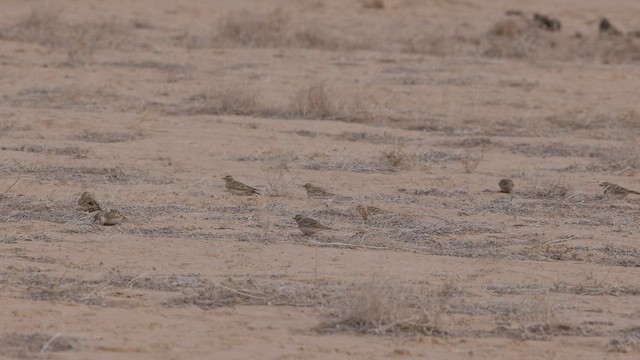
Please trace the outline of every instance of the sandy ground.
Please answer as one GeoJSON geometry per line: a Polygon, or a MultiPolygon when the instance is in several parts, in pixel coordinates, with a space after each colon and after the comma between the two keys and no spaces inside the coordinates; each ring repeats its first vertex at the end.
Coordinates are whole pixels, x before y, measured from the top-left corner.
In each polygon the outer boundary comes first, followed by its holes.
{"type": "Polygon", "coordinates": [[[598,184],[607,181],[640,191],[640,107],[638,100],[640,45],[631,35],[598,34],[598,22],[605,16],[622,32],[632,31],[640,12],[638,1],[510,1],[321,0],[313,1],[5,1],[0,19],[0,325],[0,357],[33,359],[205,358],[228,359],[379,359],[636,359],[640,354],[639,194],[620,199],[604,196],[598,184]],[[119,209],[128,218],[117,226],[100,226],[76,205],[82,191],[93,192],[104,208],[119,209]],[[337,229],[303,237],[292,218],[299,213],[337,229]],[[263,195],[243,197],[226,193],[223,178],[226,174],[259,189],[263,195]],[[559,32],[542,30],[530,20],[536,11],[562,21],[559,32]],[[337,195],[310,199],[301,186],[309,181],[337,195]],[[376,205],[387,212],[363,220],[355,209],[357,205],[376,205]],[[501,178],[512,178],[516,186],[512,194],[498,192],[501,178]],[[505,10],[521,10],[522,16],[505,16],[505,10]]]}

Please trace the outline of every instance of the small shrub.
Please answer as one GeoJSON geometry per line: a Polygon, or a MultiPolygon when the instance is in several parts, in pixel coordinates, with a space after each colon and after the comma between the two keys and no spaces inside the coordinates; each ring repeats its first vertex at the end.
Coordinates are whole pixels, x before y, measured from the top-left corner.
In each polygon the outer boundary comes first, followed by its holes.
{"type": "Polygon", "coordinates": [[[269,167],[267,170],[267,181],[268,185],[267,194],[268,196],[277,197],[286,197],[290,195],[290,191],[291,187],[295,182],[297,178],[288,178],[286,174],[289,170],[287,164],[284,162],[277,166],[269,167]]]}
{"type": "Polygon", "coordinates": [[[480,154],[476,156],[475,157],[471,155],[471,151],[467,151],[465,156],[460,160],[463,165],[465,172],[470,174],[471,173],[475,171],[484,157],[484,145],[482,145],[481,148],[480,154]]]}

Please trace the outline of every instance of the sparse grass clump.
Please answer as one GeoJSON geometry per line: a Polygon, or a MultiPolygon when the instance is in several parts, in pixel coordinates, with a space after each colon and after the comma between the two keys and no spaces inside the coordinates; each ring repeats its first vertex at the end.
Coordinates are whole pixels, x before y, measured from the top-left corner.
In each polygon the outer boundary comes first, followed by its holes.
{"type": "Polygon", "coordinates": [[[329,33],[321,21],[319,26],[309,19],[294,23],[290,14],[281,8],[278,8],[269,12],[259,13],[244,11],[230,13],[220,22],[212,43],[227,46],[231,45],[256,48],[290,47],[297,48],[311,48],[332,49],[351,48],[356,46],[342,36],[335,36],[329,33]]]}
{"type": "Polygon", "coordinates": [[[323,82],[317,82],[301,88],[293,95],[288,103],[284,105],[271,107],[264,104],[261,99],[261,93],[255,88],[243,82],[226,84],[192,96],[186,99],[183,104],[174,105],[167,110],[168,115],[234,115],[268,117],[299,118],[317,120],[333,120],[349,122],[364,122],[370,120],[371,115],[366,105],[358,93],[354,94],[347,90],[339,91],[335,89],[329,91],[327,85],[323,82]]]}
{"type": "Polygon", "coordinates": [[[265,113],[265,106],[261,103],[260,94],[258,90],[244,83],[235,83],[213,88],[207,91],[190,97],[186,100],[186,104],[183,109],[179,109],[174,112],[178,114],[199,115],[221,115],[225,114],[251,116],[257,116],[265,113]]]}
{"type": "Polygon", "coordinates": [[[305,169],[314,170],[328,170],[353,172],[370,173],[388,173],[397,171],[396,169],[390,166],[384,161],[375,160],[371,161],[360,159],[350,159],[338,158],[327,156],[313,156],[305,162],[303,166],[305,169]]]}
{"type": "Polygon", "coordinates": [[[269,187],[266,192],[268,196],[277,197],[286,197],[290,195],[291,186],[296,182],[296,178],[287,178],[288,167],[286,163],[281,163],[280,165],[267,168],[267,182],[269,187]]]}
{"type": "Polygon", "coordinates": [[[405,170],[409,169],[414,165],[415,161],[415,156],[407,153],[404,149],[404,142],[394,138],[389,140],[386,147],[382,152],[382,158],[383,162],[392,168],[398,170],[405,170]]]}
{"type": "Polygon", "coordinates": [[[471,151],[467,151],[465,156],[460,159],[463,166],[465,172],[469,174],[474,172],[482,161],[484,157],[484,146],[481,146],[480,152],[478,155],[474,156],[471,155],[471,151]]]}
{"type": "Polygon", "coordinates": [[[327,91],[326,86],[324,82],[318,82],[299,90],[292,99],[290,107],[290,112],[292,117],[308,118],[329,119],[335,118],[338,114],[340,110],[338,104],[332,99],[327,91]]]}
{"type": "Polygon", "coordinates": [[[251,13],[247,11],[236,12],[227,15],[219,25],[217,30],[216,39],[218,42],[234,44],[251,47],[267,47],[282,46],[287,40],[289,33],[288,29],[289,25],[289,16],[280,8],[268,13],[261,14],[251,13]]]}
{"type": "Polygon", "coordinates": [[[349,287],[340,299],[331,306],[331,320],[319,325],[316,329],[321,332],[352,331],[366,334],[385,335],[408,335],[412,334],[435,335],[446,335],[446,317],[448,304],[455,292],[443,291],[422,286],[415,286],[388,281],[367,283],[349,287]]]}
{"type": "Polygon", "coordinates": [[[370,113],[359,94],[346,94],[344,90],[341,93],[335,89],[329,89],[325,82],[316,82],[308,86],[301,88],[292,98],[287,109],[284,112],[288,117],[310,119],[319,119],[336,120],[350,122],[362,122],[370,118],[370,113]]]}
{"type": "Polygon", "coordinates": [[[546,178],[537,178],[533,180],[533,188],[522,191],[517,191],[523,196],[534,199],[561,199],[569,197],[573,190],[573,186],[568,182],[559,177],[557,180],[550,180],[546,178]]]}

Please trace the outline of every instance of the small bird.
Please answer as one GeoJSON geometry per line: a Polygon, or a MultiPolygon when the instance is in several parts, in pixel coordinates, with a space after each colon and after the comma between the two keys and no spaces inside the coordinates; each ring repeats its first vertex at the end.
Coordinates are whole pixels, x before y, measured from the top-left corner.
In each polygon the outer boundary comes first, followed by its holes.
{"type": "Polygon", "coordinates": [[[511,179],[502,179],[499,183],[500,191],[504,193],[510,193],[513,191],[514,183],[511,179]]]}
{"type": "Polygon", "coordinates": [[[301,232],[305,235],[312,235],[322,230],[337,230],[321,224],[316,220],[299,214],[293,218],[296,222],[301,232]]]}
{"type": "Polygon", "coordinates": [[[94,223],[97,223],[103,226],[110,226],[120,224],[122,221],[127,219],[122,212],[115,209],[110,209],[108,210],[101,210],[95,214],[94,219],[94,223]]]}
{"type": "Polygon", "coordinates": [[[85,191],[86,192],[83,192],[78,200],[78,204],[80,208],[82,211],[91,212],[101,210],[101,208],[97,200],[93,194],[89,192],[85,191]]]}
{"type": "Polygon", "coordinates": [[[600,20],[599,27],[599,33],[603,35],[614,36],[621,36],[622,32],[615,27],[611,23],[608,19],[604,18],[600,20]]]}
{"type": "Polygon", "coordinates": [[[329,192],[325,189],[321,187],[313,185],[309,183],[307,183],[302,186],[306,189],[307,195],[307,196],[314,197],[320,197],[331,196],[336,195],[329,192]]]}
{"type": "Polygon", "coordinates": [[[240,196],[249,196],[255,194],[261,195],[258,190],[245,184],[235,180],[232,176],[228,175],[223,178],[226,182],[226,189],[232,194],[240,196]]]}
{"type": "Polygon", "coordinates": [[[625,188],[616,184],[611,183],[607,182],[604,182],[599,185],[604,188],[604,195],[609,196],[613,196],[617,198],[621,199],[625,197],[630,194],[640,194],[640,192],[633,191],[625,188]]]}
{"type": "Polygon", "coordinates": [[[380,208],[373,206],[357,205],[356,209],[362,217],[366,221],[370,215],[378,215],[383,214],[387,211],[385,211],[380,208]]]}

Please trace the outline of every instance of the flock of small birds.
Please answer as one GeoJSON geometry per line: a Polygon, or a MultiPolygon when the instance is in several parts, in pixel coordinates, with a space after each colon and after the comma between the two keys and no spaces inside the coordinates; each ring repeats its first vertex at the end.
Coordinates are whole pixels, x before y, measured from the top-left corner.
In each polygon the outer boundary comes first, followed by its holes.
{"type": "MultiPolygon", "coordinates": [[[[560,31],[562,27],[560,20],[540,13],[534,13],[531,19],[540,29],[552,32],[560,31]]],[[[625,32],[621,31],[611,23],[611,21],[606,18],[602,18],[598,24],[599,35],[613,37],[620,37],[625,36],[625,32]]],[[[513,17],[519,17],[526,19],[525,14],[519,10],[506,10],[505,15],[513,17]]],[[[626,33],[627,38],[640,38],[640,30],[633,30],[626,33]]],[[[584,36],[581,33],[577,32],[573,35],[579,38],[584,36]]]]}
{"type": "MultiPolygon", "coordinates": [[[[115,209],[103,209],[95,196],[92,193],[84,191],[78,200],[79,209],[85,212],[95,212],[94,219],[94,223],[104,226],[118,225],[128,218],[120,211],[115,209]]],[[[299,214],[293,218],[303,235],[309,236],[324,230],[338,230],[321,224],[318,220],[299,214]]],[[[244,196],[260,195],[259,190],[236,180],[232,176],[228,175],[224,177],[226,190],[233,195],[244,196]]],[[[631,194],[635,194],[640,195],[640,193],[609,182],[603,182],[599,186],[603,187],[605,196],[622,199],[631,194]]],[[[378,207],[370,205],[357,205],[356,210],[365,221],[371,216],[381,215],[389,212],[378,207]]],[[[336,197],[337,195],[328,191],[323,188],[309,183],[307,183],[302,186],[306,191],[308,197],[336,197]]],[[[509,179],[501,179],[498,184],[500,192],[509,194],[513,192],[514,186],[513,180],[509,179]]]]}

